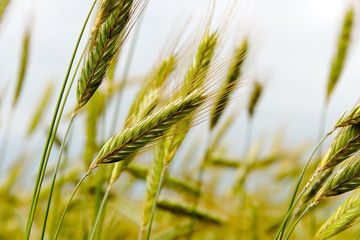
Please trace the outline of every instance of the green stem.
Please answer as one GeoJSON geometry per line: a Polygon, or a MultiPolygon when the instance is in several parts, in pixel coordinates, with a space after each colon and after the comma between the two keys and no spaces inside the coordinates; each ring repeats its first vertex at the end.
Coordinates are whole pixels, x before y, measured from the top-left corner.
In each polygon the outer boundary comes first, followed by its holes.
{"type": "Polygon", "coordinates": [[[211,142],[212,138],[211,135],[212,131],[211,131],[209,136],[205,155],[202,164],[201,164],[197,178],[197,184],[196,189],[194,202],[192,208],[191,219],[189,228],[189,232],[186,240],[190,240],[192,236],[195,227],[196,217],[196,213],[199,203],[203,178],[204,173],[206,164],[210,156],[211,142]]]}
{"type": "Polygon", "coordinates": [[[75,116],[73,116],[70,121],[64,137],[61,144],[60,150],[57,161],[53,176],[52,182],[48,199],[48,202],[45,214],[44,220],[41,237],[42,240],[44,239],[44,237],[46,226],[48,216],[52,198],[52,196],[56,180],[56,178],[57,174],[61,159],[62,153],[64,149],[66,140],[70,129],[73,122],[75,116]]]}
{"type": "MultiPolygon", "coordinates": [[[[54,194],[55,199],[54,200],[54,205],[56,206],[60,206],[61,200],[61,191],[63,186],[65,182],[64,175],[64,170],[66,167],[68,154],[66,146],[64,146],[64,160],[60,168],[58,182],[56,190],[54,194]]],[[[56,230],[58,217],[59,215],[59,210],[57,207],[53,207],[53,210],[51,219],[50,223],[51,223],[48,236],[48,239],[53,239],[56,230]]],[[[73,131],[70,131],[69,136],[67,142],[71,141],[73,134],[72,136],[73,131]]]]}
{"type": "Polygon", "coordinates": [[[309,205],[305,210],[300,216],[294,224],[287,236],[285,240],[288,240],[290,236],[299,222],[302,218],[309,210],[311,208],[309,205]]]}
{"type": "Polygon", "coordinates": [[[97,215],[92,231],[91,235],[90,240],[93,240],[95,236],[96,229],[98,225],[100,217],[104,210],[105,204],[107,200],[110,190],[112,185],[109,185],[104,195],[102,202],[98,211],[97,215]]]}
{"type": "Polygon", "coordinates": [[[286,217],[285,218],[280,228],[279,229],[275,238],[275,240],[280,239],[282,239],[283,233],[285,229],[288,219],[289,218],[291,213],[295,207],[306,190],[306,188],[303,189],[294,203],[295,198],[305,172],[310,162],[317,151],[321,145],[325,140],[331,133],[330,131],[323,139],[322,139],[313,152],[307,162],[303,169],[296,186],[290,202],[286,217]]]}
{"type": "MultiPolygon", "coordinates": [[[[66,139],[74,119],[76,115],[74,113],[71,118],[63,140],[60,147],[60,151],[58,157],[56,167],[54,171],[53,178],[50,190],[47,207],[44,220],[41,238],[42,240],[44,237],[46,226],[48,215],[50,208],[53,191],[55,184],[56,179],[58,170],[60,164],[62,153],[65,147],[66,139]]],[[[85,47],[79,60],[68,88],[62,104],[60,110],[59,116],[63,115],[62,114],[72,86],[77,72],[79,68],[81,61],[85,53],[86,47],[85,47]]],[[[60,116],[57,120],[56,125],[56,130],[60,120],[60,116]]]]}
{"type": "Polygon", "coordinates": [[[167,171],[167,167],[168,167],[167,163],[165,163],[162,169],[159,184],[156,193],[154,202],[152,208],[147,234],[146,240],[149,240],[150,238],[150,236],[152,225],[154,218],[157,201],[159,197],[161,190],[165,177],[165,175],[167,171]]]}
{"type": "Polygon", "coordinates": [[[54,240],[58,240],[57,239],[59,235],[62,224],[65,217],[65,215],[70,204],[74,196],[81,184],[90,173],[90,171],[89,171],[82,177],[75,187],[70,197],[60,219],[60,221],[55,235],[54,240]]]}
{"type": "MultiPolygon", "coordinates": [[[[50,129],[47,138],[42,155],[37,177],[36,183],[34,189],[31,205],[26,227],[24,240],[28,240],[30,238],[30,234],[36,210],[37,204],[39,199],[40,191],[49,157],[54,140],[57,131],[57,127],[54,129],[55,122],[58,116],[59,109],[65,89],[75,57],[78,48],[84,31],[92,11],[97,1],[98,0],[94,0],[94,2],[92,6],[84,23],[79,36],[68,67],[67,71],[57,102],[53,116],[50,129]]],[[[60,114],[58,119],[62,118],[60,114]]]]}

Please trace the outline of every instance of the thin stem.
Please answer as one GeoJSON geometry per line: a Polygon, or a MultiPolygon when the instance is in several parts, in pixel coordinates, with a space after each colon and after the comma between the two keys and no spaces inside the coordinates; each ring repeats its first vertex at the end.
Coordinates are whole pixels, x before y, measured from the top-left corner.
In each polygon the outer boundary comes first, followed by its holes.
{"type": "Polygon", "coordinates": [[[54,240],[58,240],[57,239],[59,235],[62,224],[65,217],[65,215],[70,204],[74,196],[81,184],[90,173],[90,171],[89,171],[82,177],[75,187],[66,206],[60,219],[60,221],[55,235],[54,240]]]}
{"type": "MultiPolygon", "coordinates": [[[[54,194],[55,199],[54,200],[54,205],[56,206],[60,206],[61,200],[61,191],[63,186],[65,182],[64,175],[64,170],[67,164],[67,160],[68,154],[66,144],[64,147],[64,160],[60,168],[58,181],[56,191],[54,194]]],[[[49,230],[48,239],[53,239],[57,226],[57,221],[59,214],[59,209],[55,206],[53,209],[50,228],[49,230]]],[[[69,136],[67,141],[70,142],[72,138],[73,134],[72,136],[73,131],[69,131],[69,136]]]]}
{"type": "MultiPolygon", "coordinates": [[[[53,178],[50,190],[48,201],[48,203],[45,215],[41,239],[45,238],[44,237],[46,226],[48,215],[50,208],[53,191],[55,184],[56,178],[62,155],[63,150],[64,150],[67,137],[68,134],[74,119],[76,115],[74,113],[71,118],[67,129],[63,140],[60,147],[60,151],[58,155],[57,163],[54,171],[53,178]]],[[[72,86],[77,72],[79,68],[81,61],[85,53],[86,47],[85,47],[79,60],[68,88],[61,107],[60,110],[59,116],[63,115],[62,114],[72,86]]],[[[59,122],[60,120],[60,116],[57,120],[56,125],[56,130],[58,127],[59,122]]]]}
{"type": "Polygon", "coordinates": [[[99,221],[100,217],[103,212],[105,205],[106,202],[112,185],[110,184],[107,189],[104,195],[102,202],[98,211],[97,215],[92,231],[91,235],[90,240],[93,240],[95,236],[95,234],[99,221]]]}
{"type": "Polygon", "coordinates": [[[64,149],[67,137],[72,124],[73,123],[74,117],[73,116],[70,120],[69,124],[64,137],[61,144],[60,150],[57,161],[53,176],[52,182],[48,199],[48,202],[45,214],[44,220],[41,237],[42,240],[44,239],[45,232],[47,220],[51,203],[53,191],[55,185],[56,179],[57,174],[61,159],[62,153],[64,149]]]}
{"type": "Polygon", "coordinates": [[[199,171],[197,179],[197,184],[196,188],[195,197],[192,209],[191,218],[189,229],[189,232],[187,238],[189,240],[191,239],[194,230],[196,219],[196,211],[198,207],[200,198],[201,192],[202,183],[205,170],[205,167],[207,162],[210,157],[211,144],[212,138],[212,131],[211,131],[209,136],[205,155],[201,165],[199,171]]]}
{"type": "Polygon", "coordinates": [[[285,240],[288,240],[290,236],[299,222],[302,218],[309,210],[309,209],[312,207],[308,206],[303,213],[302,213],[294,224],[287,236],[285,240]]]}
{"type": "Polygon", "coordinates": [[[294,204],[294,202],[296,195],[301,183],[302,179],[307,168],[310,162],[317,151],[321,145],[325,140],[331,133],[330,131],[323,139],[322,139],[313,152],[307,162],[302,171],[296,186],[290,202],[286,217],[285,218],[280,228],[279,229],[275,238],[275,240],[280,239],[282,239],[283,233],[285,229],[288,219],[291,213],[295,207],[306,190],[307,188],[305,187],[299,195],[295,202],[294,204]]]}
{"type": "Polygon", "coordinates": [[[157,201],[159,197],[163,183],[165,178],[165,173],[166,175],[168,165],[166,164],[165,163],[162,169],[162,170],[158,187],[156,192],[155,199],[153,204],[148,228],[146,240],[148,240],[150,239],[150,235],[153,221],[155,214],[155,212],[157,201]]]}
{"type": "MultiPolygon", "coordinates": [[[[36,183],[34,189],[31,205],[26,227],[24,240],[28,240],[30,238],[30,234],[34,218],[39,197],[40,191],[44,176],[46,167],[48,162],[48,158],[52,147],[57,130],[57,127],[54,129],[55,122],[57,118],[60,106],[65,89],[75,57],[78,48],[84,31],[90,16],[93,10],[97,0],[95,0],[90,10],[84,23],[79,36],[68,67],[67,71],[57,102],[53,116],[50,129],[47,138],[42,155],[37,177],[36,183]]],[[[59,115],[59,119],[62,117],[59,115]]]]}

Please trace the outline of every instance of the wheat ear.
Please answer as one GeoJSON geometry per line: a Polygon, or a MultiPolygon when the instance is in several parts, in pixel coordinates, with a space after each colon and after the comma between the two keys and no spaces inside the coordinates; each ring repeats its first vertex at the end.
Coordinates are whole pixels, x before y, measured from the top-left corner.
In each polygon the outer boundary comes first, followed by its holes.
{"type": "Polygon", "coordinates": [[[316,196],[314,200],[316,204],[321,200],[325,198],[342,194],[355,189],[359,187],[360,183],[360,163],[359,161],[360,157],[360,153],[357,153],[349,159],[347,164],[328,180],[326,184],[322,187],[316,196]]]}
{"type": "MultiPolygon", "coordinates": [[[[360,126],[356,125],[348,125],[341,128],[328,151],[324,156],[321,161],[318,167],[309,180],[304,189],[308,189],[304,196],[302,200],[304,204],[313,197],[317,192],[323,183],[331,173],[332,169],[347,159],[355,153],[358,149],[360,145],[360,126]],[[315,180],[317,183],[312,184],[315,180]]],[[[353,119],[356,115],[355,116],[351,114],[351,113],[343,119],[353,119]]]]}
{"type": "Polygon", "coordinates": [[[342,71],[346,56],[349,44],[350,44],[351,32],[353,27],[354,15],[354,9],[352,6],[347,12],[345,18],[341,34],[339,37],[337,48],[337,51],[333,59],[331,69],[330,75],[328,81],[328,83],[326,99],[328,101],[335,86],[339,78],[342,71]]]}
{"type": "Polygon", "coordinates": [[[354,125],[360,125],[360,104],[358,100],[358,102],[352,110],[350,110],[346,115],[346,111],[343,115],[338,121],[336,124],[336,128],[343,127],[354,125]]]}
{"type": "Polygon", "coordinates": [[[184,87],[187,93],[192,91],[202,86],[206,77],[206,74],[210,66],[211,62],[213,58],[218,39],[218,35],[216,32],[211,34],[207,30],[202,38],[201,42],[198,48],[194,61],[190,67],[184,80],[184,87]]]}
{"type": "Polygon", "coordinates": [[[219,94],[217,100],[214,104],[211,115],[210,122],[210,129],[214,128],[219,119],[223,112],[229,100],[230,95],[236,87],[235,83],[238,81],[241,74],[241,68],[245,60],[246,55],[248,50],[248,43],[246,38],[240,47],[235,51],[233,63],[231,63],[229,71],[227,77],[219,94]]]}
{"type": "Polygon", "coordinates": [[[96,18],[94,24],[92,28],[92,35],[96,37],[97,34],[100,27],[108,18],[114,11],[115,9],[119,7],[119,6],[123,0],[103,0],[101,1],[101,5],[100,7],[96,18]]]}
{"type": "Polygon", "coordinates": [[[13,102],[13,106],[15,106],[18,100],[23,84],[24,81],[28,63],[29,55],[29,48],[31,35],[30,28],[27,28],[23,39],[21,57],[20,68],[19,70],[17,82],[15,90],[14,98],[13,102]]]}
{"type": "Polygon", "coordinates": [[[360,208],[360,190],[356,190],[334,213],[320,228],[316,234],[313,239],[316,240],[324,240],[330,238],[351,227],[358,223],[360,219],[360,214],[359,216],[360,208]]]}
{"type": "MultiPolygon", "coordinates": [[[[127,118],[126,127],[133,123],[144,118],[151,113],[153,109],[156,105],[160,97],[160,89],[165,82],[173,71],[175,67],[176,62],[176,55],[172,54],[161,62],[155,69],[151,76],[147,79],[146,83],[143,87],[139,92],[133,102],[127,118]]],[[[123,161],[121,161],[115,164],[112,174],[110,182],[111,185],[119,178],[121,174],[127,167],[132,160],[132,157],[123,161]]]]}
{"type": "Polygon", "coordinates": [[[127,128],[117,134],[113,137],[103,146],[98,155],[93,162],[90,169],[94,169],[101,164],[112,163],[128,159],[132,157],[144,147],[151,142],[153,142],[165,135],[166,131],[190,114],[194,113],[205,101],[205,97],[201,91],[194,91],[194,93],[189,95],[186,97],[179,97],[150,115],[146,118],[127,128]]]}
{"type": "Polygon", "coordinates": [[[251,97],[248,106],[248,111],[250,118],[253,116],[255,108],[256,107],[263,90],[263,87],[261,83],[259,82],[255,82],[251,97]]]}
{"type": "Polygon", "coordinates": [[[131,17],[131,10],[134,0],[128,0],[126,1],[122,1],[101,26],[94,42],[94,46],[86,60],[77,84],[77,103],[74,112],[76,112],[89,101],[92,95],[93,95],[104,79],[110,65],[114,58],[116,52],[121,46],[121,38],[124,34],[124,32],[131,17]]]}

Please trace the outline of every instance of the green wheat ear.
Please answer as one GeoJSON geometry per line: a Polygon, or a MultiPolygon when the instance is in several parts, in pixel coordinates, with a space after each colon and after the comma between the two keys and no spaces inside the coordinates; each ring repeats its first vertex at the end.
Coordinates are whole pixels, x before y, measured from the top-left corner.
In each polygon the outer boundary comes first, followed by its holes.
{"type": "Polygon", "coordinates": [[[350,44],[351,32],[353,27],[354,15],[354,9],[355,8],[351,7],[346,14],[341,34],[339,37],[337,48],[337,51],[334,57],[332,62],[330,75],[328,81],[326,100],[328,101],[335,86],[338,81],[338,80],[343,69],[344,64],[349,44],[350,44]]]}
{"type": "Polygon", "coordinates": [[[235,51],[233,61],[230,66],[230,68],[226,79],[220,91],[213,108],[211,113],[210,122],[210,129],[214,128],[223,112],[229,100],[230,95],[236,88],[236,84],[238,81],[241,74],[241,69],[245,59],[248,49],[248,42],[246,38],[240,47],[235,51]]]}
{"type": "Polygon", "coordinates": [[[360,218],[360,190],[356,190],[334,213],[321,227],[316,234],[313,239],[316,240],[323,240],[328,239],[353,226],[359,222],[360,218]]]}
{"type": "Polygon", "coordinates": [[[207,73],[211,63],[214,56],[215,49],[218,41],[218,34],[215,32],[211,34],[207,30],[202,38],[195,57],[194,61],[191,65],[184,80],[184,94],[190,93],[192,91],[197,89],[203,85],[206,78],[207,73]]]}
{"type": "MultiPolygon", "coordinates": [[[[148,116],[154,109],[160,97],[160,90],[163,86],[166,81],[169,80],[169,77],[174,70],[177,61],[175,55],[171,53],[171,55],[162,61],[155,69],[145,83],[142,88],[138,93],[135,98],[130,109],[127,119],[126,126],[128,126],[148,116]]],[[[110,183],[112,184],[119,178],[121,174],[127,167],[134,158],[130,158],[123,161],[117,162],[114,167],[111,178],[110,183]]]]}
{"type": "Polygon", "coordinates": [[[28,63],[29,53],[30,40],[31,36],[30,28],[28,28],[27,30],[26,28],[25,34],[23,39],[22,48],[21,59],[17,82],[14,96],[13,105],[14,106],[15,106],[19,98],[20,93],[23,86],[23,84],[25,77],[26,72],[28,63]]]}
{"type": "Polygon", "coordinates": [[[330,178],[327,182],[320,190],[313,201],[316,203],[325,198],[338,195],[354,190],[360,186],[360,153],[357,153],[350,158],[345,166],[338,171],[337,171],[335,175],[330,178]]]}
{"type": "Polygon", "coordinates": [[[346,160],[359,150],[360,142],[360,125],[356,124],[359,118],[360,114],[359,105],[357,104],[353,109],[346,114],[344,113],[340,118],[336,124],[334,129],[339,129],[337,134],[332,144],[325,155],[323,157],[319,165],[316,170],[311,177],[305,187],[307,190],[303,197],[302,202],[305,203],[312,199],[326,180],[331,174],[334,168],[346,160]]]}
{"type": "Polygon", "coordinates": [[[94,41],[93,47],[90,51],[89,55],[85,61],[84,67],[82,69],[81,74],[77,86],[77,104],[75,110],[75,112],[85,105],[90,99],[102,82],[106,75],[111,63],[114,59],[115,54],[122,45],[122,36],[124,38],[127,25],[131,18],[131,11],[134,1],[132,0],[125,1],[122,1],[102,24],[94,41]]]}
{"type": "Polygon", "coordinates": [[[250,117],[252,117],[254,113],[255,108],[262,93],[263,89],[263,87],[261,83],[257,82],[255,82],[254,87],[250,100],[248,107],[248,112],[250,117]]]}
{"type": "Polygon", "coordinates": [[[108,141],[102,148],[93,163],[91,169],[95,168],[101,164],[118,162],[129,159],[136,155],[139,151],[147,145],[161,138],[173,126],[183,119],[192,114],[204,103],[206,98],[201,91],[194,91],[193,93],[185,97],[178,97],[148,116],[148,117],[133,124],[117,134],[108,141]]]}

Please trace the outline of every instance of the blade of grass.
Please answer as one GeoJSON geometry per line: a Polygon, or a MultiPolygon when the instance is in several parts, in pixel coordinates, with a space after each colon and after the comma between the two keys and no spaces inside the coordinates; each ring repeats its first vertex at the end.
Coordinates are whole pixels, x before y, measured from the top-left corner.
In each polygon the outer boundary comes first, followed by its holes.
{"type": "Polygon", "coordinates": [[[39,197],[40,191],[44,176],[48,160],[48,157],[50,153],[55,136],[57,131],[57,126],[55,129],[55,122],[57,118],[60,119],[61,115],[58,116],[60,106],[65,89],[75,57],[78,48],[84,31],[88,21],[97,1],[98,0],[94,0],[93,4],[90,10],[84,23],[79,36],[76,43],[65,77],[57,102],[53,116],[50,129],[47,138],[42,155],[37,177],[31,202],[30,212],[28,218],[26,226],[25,235],[24,239],[27,240],[30,238],[30,234],[32,225],[34,218],[37,205],[39,197]]]}
{"type": "Polygon", "coordinates": [[[320,142],[313,152],[312,154],[305,165],[302,171],[298,181],[296,185],[295,189],[290,202],[286,216],[281,226],[280,227],[274,240],[281,239],[282,239],[283,234],[286,227],[287,222],[289,217],[290,217],[291,213],[292,212],[299,201],[301,197],[304,193],[306,189],[304,188],[296,200],[295,200],[297,192],[300,186],[302,179],[309,164],[317,151],[322,144],[329,135],[331,135],[331,133],[328,133],[320,142]]]}
{"type": "Polygon", "coordinates": [[[57,240],[60,232],[61,227],[67,211],[72,200],[74,196],[81,184],[86,178],[90,173],[90,171],[85,174],[84,175],[79,181],[75,187],[72,193],[64,210],[59,222],[57,230],[55,235],[54,240],[57,240]]]}

